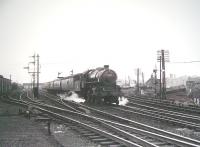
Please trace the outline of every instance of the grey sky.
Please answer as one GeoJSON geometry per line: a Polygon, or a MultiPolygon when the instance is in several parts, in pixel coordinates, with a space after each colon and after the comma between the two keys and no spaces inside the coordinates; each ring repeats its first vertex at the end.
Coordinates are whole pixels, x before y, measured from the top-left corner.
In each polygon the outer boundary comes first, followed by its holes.
{"type": "MultiPolygon", "coordinates": [[[[57,72],[63,72],[63,75],[68,75],[70,70],[74,68],[74,72],[81,72],[89,68],[93,68],[107,64],[112,68],[117,71],[119,78],[123,78],[128,75],[134,78],[134,68],[140,67],[146,74],[146,80],[150,75],[156,63],[156,51],[162,49],[170,50],[170,61],[181,61],[200,60],[200,53],[199,49],[200,45],[200,9],[200,0],[111,0],[101,0],[97,1],[89,0],[84,1],[70,0],[0,0],[0,53],[0,73],[6,77],[12,74],[14,81],[25,82],[29,81],[30,77],[23,68],[31,60],[30,56],[35,53],[39,53],[41,57],[41,81],[46,81],[54,79],[57,75],[57,72]]],[[[200,71],[199,67],[200,63],[186,64],[178,64],[170,63],[166,65],[167,67],[167,74],[172,73],[178,75],[199,75],[200,71]]]]}

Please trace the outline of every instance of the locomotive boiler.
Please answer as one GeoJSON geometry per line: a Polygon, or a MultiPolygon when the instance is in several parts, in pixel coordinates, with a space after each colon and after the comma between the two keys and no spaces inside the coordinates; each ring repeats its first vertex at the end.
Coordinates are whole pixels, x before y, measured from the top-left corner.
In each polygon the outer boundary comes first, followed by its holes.
{"type": "Polygon", "coordinates": [[[119,98],[121,92],[120,91],[120,87],[116,84],[117,76],[116,72],[114,70],[110,69],[108,65],[103,66],[105,67],[101,67],[94,69],[88,70],[85,72],[66,77],[59,79],[46,83],[45,82],[45,87],[47,90],[61,92],[68,92],[72,91],[76,92],[79,96],[84,97],[84,98],[88,104],[89,103],[98,104],[103,102],[106,103],[114,103],[119,104],[118,98],[119,98]]]}

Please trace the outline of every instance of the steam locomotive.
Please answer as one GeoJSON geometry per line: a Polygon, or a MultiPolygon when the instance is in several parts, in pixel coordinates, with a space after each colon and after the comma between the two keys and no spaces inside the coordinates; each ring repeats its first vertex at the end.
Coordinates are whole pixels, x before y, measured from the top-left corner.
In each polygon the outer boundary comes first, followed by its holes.
{"type": "Polygon", "coordinates": [[[120,88],[121,87],[116,84],[117,76],[116,72],[113,70],[109,69],[109,65],[104,65],[104,67],[100,67],[95,69],[88,70],[85,72],[66,77],[55,80],[44,84],[45,89],[49,91],[64,92],[62,91],[67,92],[73,91],[77,93],[80,97],[84,97],[84,98],[87,103],[98,104],[103,102],[106,103],[114,103],[119,104],[119,100],[118,99],[120,96],[121,92],[120,88]]]}

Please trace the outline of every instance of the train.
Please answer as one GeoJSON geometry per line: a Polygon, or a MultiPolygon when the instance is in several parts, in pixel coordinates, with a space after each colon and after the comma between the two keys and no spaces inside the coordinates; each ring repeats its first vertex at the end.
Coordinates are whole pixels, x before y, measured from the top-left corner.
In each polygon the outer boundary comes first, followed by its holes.
{"type": "Polygon", "coordinates": [[[114,103],[119,104],[119,98],[121,95],[121,90],[120,86],[116,83],[117,79],[117,75],[115,71],[109,68],[109,65],[104,65],[104,67],[99,67],[95,69],[91,69],[86,71],[82,73],[75,74],[70,76],[57,79],[53,81],[49,82],[43,84],[43,88],[44,88],[49,91],[64,92],[70,92],[72,91],[78,94],[79,96],[84,98],[86,103],[94,104],[98,104],[105,103],[109,104],[114,103]]]}
{"type": "Polygon", "coordinates": [[[8,94],[9,90],[10,92],[11,86],[11,80],[3,77],[4,76],[0,75],[0,96],[7,94],[8,94]]]}

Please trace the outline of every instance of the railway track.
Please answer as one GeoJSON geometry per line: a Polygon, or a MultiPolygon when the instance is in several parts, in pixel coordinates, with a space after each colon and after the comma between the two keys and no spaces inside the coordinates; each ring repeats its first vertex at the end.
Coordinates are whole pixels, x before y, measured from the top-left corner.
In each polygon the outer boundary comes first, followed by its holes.
{"type": "MultiPolygon", "coordinates": [[[[129,105],[133,105],[135,107],[129,106],[124,106],[116,107],[112,107],[113,110],[114,108],[116,112],[121,113],[119,112],[125,113],[130,115],[135,114],[153,119],[160,120],[168,123],[175,124],[178,126],[185,127],[198,131],[200,130],[200,126],[199,121],[200,123],[200,117],[198,116],[191,115],[173,111],[166,110],[158,108],[148,106],[139,104],[137,104],[130,102],[129,105]],[[137,106],[137,107],[135,106],[136,104],[137,106]]],[[[53,97],[56,98],[58,97],[53,97]]]]}
{"type": "Polygon", "coordinates": [[[138,97],[134,96],[136,97],[127,97],[129,101],[130,102],[134,103],[141,104],[148,106],[157,107],[155,108],[160,108],[164,109],[171,110],[184,113],[200,116],[200,107],[196,107],[188,106],[177,105],[173,104],[168,101],[163,101],[157,100],[150,98],[144,98],[138,97]]]}
{"type": "MultiPolygon", "coordinates": [[[[84,114],[75,112],[68,110],[62,109],[57,107],[49,106],[41,104],[35,103],[31,103],[32,107],[34,104],[34,109],[36,109],[44,113],[48,114],[51,118],[55,120],[56,119],[66,124],[72,128],[80,132],[83,136],[87,136],[89,138],[93,141],[100,142],[100,144],[108,146],[108,145],[119,146],[128,146],[132,147],[146,146],[150,146],[154,147],[155,145],[139,138],[135,137],[131,134],[124,132],[124,131],[112,126],[111,125],[97,119],[91,118],[93,117],[85,116],[84,114]]],[[[9,99],[9,103],[12,103],[27,107],[30,105],[30,102],[25,102],[20,100],[20,101],[12,99],[9,99]]]]}
{"type": "Polygon", "coordinates": [[[103,133],[107,138],[108,139],[107,143],[118,145],[133,146],[139,144],[143,146],[199,146],[200,142],[190,139],[178,136],[179,135],[170,134],[173,136],[167,136],[159,134],[157,129],[156,133],[151,131],[142,129],[137,126],[144,128],[145,125],[140,124],[133,122],[131,122],[132,126],[126,125],[131,123],[130,122],[130,120],[129,120],[108,114],[106,116],[110,118],[112,117],[112,118],[125,122],[125,124],[110,120],[106,119],[105,118],[105,113],[101,112],[97,110],[89,110],[92,111],[96,111],[95,113],[99,112],[100,114],[104,116],[103,118],[99,118],[76,112],[63,109],[59,108],[56,107],[52,108],[53,107],[47,109],[47,105],[42,108],[42,106],[34,106],[39,110],[52,116],[52,117],[66,121],[67,123],[74,122],[72,125],[80,131],[83,130],[83,132],[88,132],[84,135],[88,135],[94,139],[95,138],[100,140],[104,140],[106,139],[101,137],[103,133]],[[103,123],[103,129],[107,128],[108,130],[100,133],[94,132],[89,133],[88,131],[90,131],[97,127],[100,131],[100,128],[98,128],[100,124],[102,125],[103,123]],[[83,122],[83,117],[84,118],[87,117],[86,122],[81,125],[85,126],[80,128],[75,125],[78,122],[83,122]],[[90,120],[94,120],[92,122],[98,120],[98,123],[93,126],[91,124],[91,121],[87,121],[90,120]],[[118,140],[122,135],[124,138],[117,142],[113,138],[113,137],[118,140]],[[114,136],[110,137],[108,137],[108,133],[109,135],[111,131],[114,136]],[[78,118],[82,118],[81,120],[76,120],[78,119],[73,117],[78,115],[78,118]],[[89,130],[85,128],[89,124],[90,128],[89,130]],[[68,116],[64,116],[64,112],[68,114],[68,116]],[[57,112],[51,112],[53,111],[53,108],[57,112]],[[60,111],[63,111],[62,116],[60,111]],[[70,120],[69,118],[69,114],[72,114],[70,115],[70,120]],[[116,135],[118,132],[118,138],[116,135]],[[138,128],[134,127],[133,128],[134,125],[138,128]],[[129,144],[131,142],[134,144],[129,144]],[[59,111],[60,113],[55,113],[58,112],[59,111]],[[81,117],[79,116],[82,115],[81,117]],[[124,141],[129,141],[127,142],[124,141]]]}
{"type": "MultiPolygon", "coordinates": [[[[137,122],[135,123],[137,124],[133,124],[134,121],[129,120],[124,118],[120,118],[120,116],[118,119],[118,116],[109,114],[108,113],[97,110],[94,109],[86,106],[71,102],[68,102],[67,101],[68,105],[72,105],[72,107],[80,108],[81,107],[86,109],[90,111],[91,114],[93,110],[95,116],[98,116],[99,119],[101,118],[105,120],[103,121],[107,120],[107,121],[111,119],[112,125],[117,125],[117,126],[122,128],[126,130],[124,130],[124,131],[128,131],[126,129],[128,129],[130,132],[130,127],[134,127],[132,129],[136,127],[138,127],[137,122]],[[127,124],[132,124],[132,126],[127,126],[127,124]],[[101,117],[99,117],[100,114],[101,117]],[[114,122],[112,121],[115,120],[114,122]],[[119,122],[121,123],[118,123],[119,122]]],[[[151,134],[150,136],[145,136],[147,137],[142,136],[145,138],[147,138],[147,140],[150,140],[156,142],[157,140],[157,144],[158,144],[166,145],[166,141],[164,144],[162,139],[162,141],[158,139],[152,139],[152,136],[154,136],[151,133],[153,132],[149,133],[151,134]]],[[[156,134],[159,133],[154,130],[156,133],[154,134],[156,134]]],[[[141,135],[143,133],[139,132],[142,133],[139,135],[141,138],[141,135]]],[[[140,127],[142,126],[139,127],[144,128],[144,126],[140,127]]],[[[135,132],[136,132],[136,130],[132,131],[135,132]]],[[[147,126],[151,128],[153,127],[147,126]]],[[[165,141],[167,140],[165,139],[164,139],[165,141]]],[[[143,125],[145,124],[140,124],[143,125]]],[[[147,130],[142,130],[145,131],[147,130]]],[[[138,135],[138,133],[136,134],[138,135]]],[[[173,137],[174,139],[174,136],[173,137]]]]}
{"type": "Polygon", "coordinates": [[[200,117],[182,113],[171,111],[161,109],[147,106],[145,105],[135,104],[131,105],[131,102],[128,106],[112,107],[118,112],[123,112],[130,115],[134,114],[153,119],[158,120],[169,123],[174,124],[178,126],[186,127],[190,129],[192,129],[198,131],[200,130],[200,117]]]}
{"type": "MultiPolygon", "coordinates": [[[[73,111],[80,112],[82,112],[77,109],[75,109],[72,107],[63,102],[60,97],[52,95],[50,95],[46,92],[44,91],[40,91],[40,93],[42,97],[41,99],[40,97],[40,102],[51,105],[59,107],[66,109],[66,108],[73,111]]],[[[27,97],[30,99],[30,98],[28,95],[27,97]]],[[[33,101],[32,98],[31,100],[33,101]]]]}
{"type": "MultiPolygon", "coordinates": [[[[186,140],[189,139],[190,141],[190,139],[185,137],[181,136],[165,131],[159,129],[140,123],[124,118],[120,117],[116,115],[112,115],[106,112],[102,111],[92,108],[82,105],[82,107],[84,107],[92,112],[92,110],[94,114],[100,118],[105,118],[103,119],[107,118],[105,119],[110,120],[114,121],[113,120],[117,123],[120,122],[120,124],[124,124],[120,127],[126,128],[126,126],[128,126],[127,130],[128,128],[129,132],[131,127],[143,130],[144,131],[150,131],[148,132],[153,133],[165,136],[165,137],[174,138],[180,138],[178,139],[182,138],[183,139],[182,141],[186,140]]],[[[149,136],[147,136],[151,138],[154,135],[152,134],[149,136]]],[[[191,144],[193,141],[192,142],[193,138],[192,140],[191,138],[191,144]]],[[[165,138],[164,140],[166,141],[167,139],[165,138]]]]}
{"type": "MultiPolygon", "coordinates": [[[[162,121],[166,123],[169,123],[173,125],[175,124],[178,127],[185,127],[191,129],[195,130],[193,131],[198,131],[200,130],[200,126],[199,121],[200,123],[200,117],[187,114],[180,113],[172,111],[165,110],[157,108],[145,106],[142,105],[142,106],[146,108],[146,107],[149,109],[147,109],[142,108],[141,110],[141,104],[140,107],[123,106],[119,107],[112,107],[112,110],[114,110],[119,113],[117,114],[119,115],[120,113],[128,118],[136,114],[137,115],[157,120],[162,121]]],[[[51,98],[52,100],[59,99],[59,97],[55,96],[53,97],[55,98],[51,98]]],[[[50,97],[51,95],[44,93],[47,96],[45,97],[50,97]]],[[[80,108],[75,108],[78,109],[80,108]]],[[[68,104],[67,106],[69,106],[68,104]]],[[[63,105],[63,102],[62,103],[63,105]]]]}
{"type": "MultiPolygon", "coordinates": [[[[140,107],[123,106],[119,107],[112,107],[112,110],[118,112],[118,116],[120,113],[123,117],[123,115],[129,118],[130,117],[134,115],[139,115],[148,118],[159,120],[169,123],[177,125],[179,127],[186,127],[193,130],[198,131],[200,130],[200,126],[199,121],[200,123],[200,117],[196,116],[196,117],[191,115],[180,113],[172,111],[164,110],[152,107],[144,106],[142,107],[148,107],[148,109],[141,108],[141,104],[140,107]],[[153,110],[148,110],[151,109],[153,110]]],[[[52,98],[51,99],[51,95],[47,94],[48,93],[43,92],[43,95],[55,103],[58,103],[64,107],[62,108],[68,107],[68,109],[75,111],[80,112],[83,110],[77,107],[76,109],[70,106],[65,104],[59,97],[55,96],[52,98]]]]}

